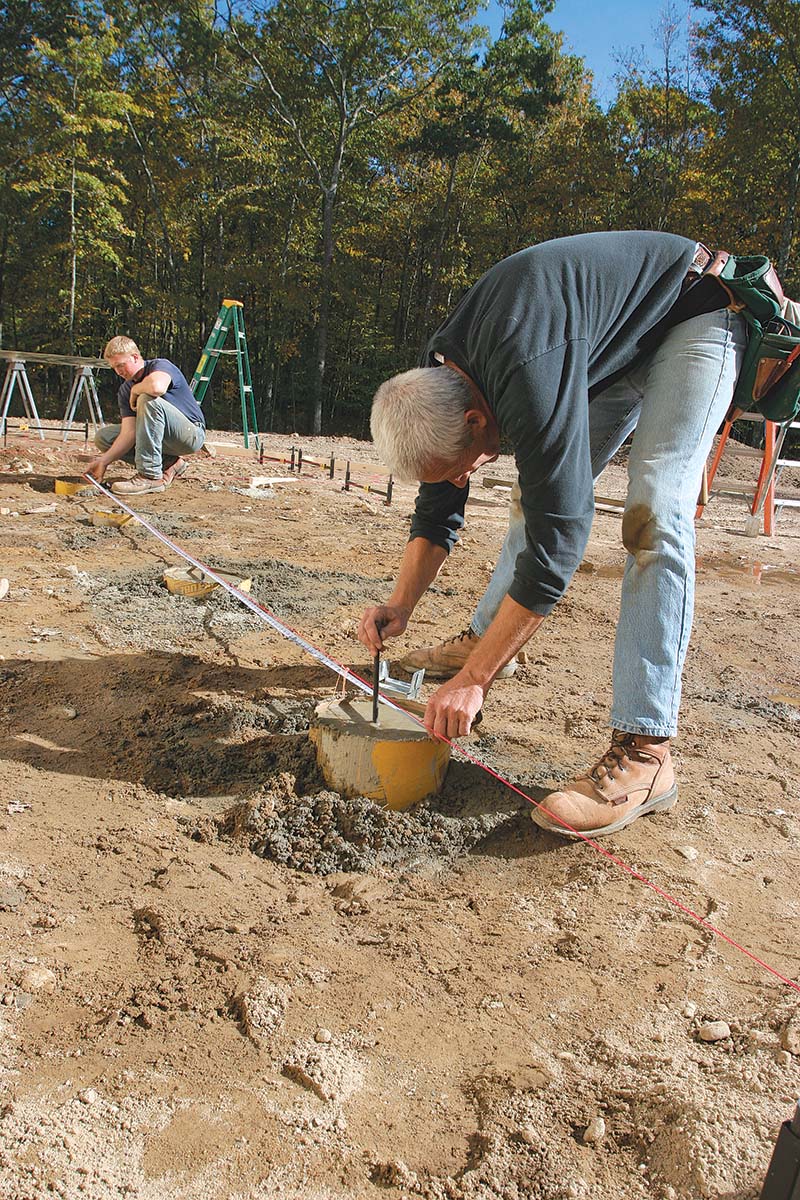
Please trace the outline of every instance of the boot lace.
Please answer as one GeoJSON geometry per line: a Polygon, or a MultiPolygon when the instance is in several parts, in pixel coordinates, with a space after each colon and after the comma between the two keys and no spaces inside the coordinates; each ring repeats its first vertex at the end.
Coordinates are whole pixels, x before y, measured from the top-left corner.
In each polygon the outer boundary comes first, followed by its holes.
{"type": "Polygon", "coordinates": [[[589,779],[596,783],[600,783],[605,776],[613,776],[615,769],[622,771],[628,770],[624,762],[631,760],[629,752],[635,745],[635,735],[615,730],[612,735],[612,741],[609,748],[598,762],[587,773],[589,779]]]}

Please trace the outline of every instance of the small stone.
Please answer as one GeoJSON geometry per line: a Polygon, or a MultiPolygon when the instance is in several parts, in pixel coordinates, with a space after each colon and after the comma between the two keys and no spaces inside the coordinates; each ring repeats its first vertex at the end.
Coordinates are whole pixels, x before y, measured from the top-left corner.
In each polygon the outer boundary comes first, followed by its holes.
{"type": "Polygon", "coordinates": [[[795,1014],[788,1020],[781,1033],[781,1048],[792,1055],[800,1056],[800,1014],[795,1014]]]}
{"type": "Polygon", "coordinates": [[[95,1104],[99,1098],[98,1092],[92,1088],[86,1088],[78,1093],[78,1099],[85,1105],[89,1106],[95,1104]]]}
{"type": "Polygon", "coordinates": [[[786,1050],[780,1050],[776,1056],[776,1060],[779,1065],[785,1067],[790,1066],[792,1062],[792,1054],[786,1050]]]}
{"type": "Polygon", "coordinates": [[[697,849],[691,846],[685,845],[687,846],[682,846],[676,847],[677,852],[688,861],[694,861],[699,857],[699,853],[697,849]]]}
{"type": "Polygon", "coordinates": [[[323,1027],[317,1030],[315,1034],[315,1042],[322,1044],[329,1044],[332,1040],[332,1035],[331,1031],[323,1027]]]}
{"type": "Polygon", "coordinates": [[[695,1016],[697,1011],[697,1004],[693,1001],[687,1001],[682,1010],[682,1015],[691,1021],[695,1016]]]}
{"type": "Polygon", "coordinates": [[[20,979],[20,986],[25,990],[34,992],[41,991],[51,993],[55,991],[56,983],[56,974],[48,968],[40,965],[33,965],[25,968],[20,979]]]}
{"type": "Polygon", "coordinates": [[[418,1177],[401,1159],[375,1164],[371,1173],[373,1181],[387,1187],[396,1187],[411,1190],[416,1190],[418,1186],[418,1177]]]}
{"type": "Polygon", "coordinates": [[[698,1035],[701,1041],[710,1043],[720,1041],[730,1037],[731,1033],[729,1025],[723,1021],[719,1020],[704,1023],[698,1030],[698,1035]]]}
{"type": "Polygon", "coordinates": [[[25,900],[25,894],[21,889],[11,886],[0,887],[0,911],[11,911],[19,906],[25,900]]]}
{"type": "Polygon", "coordinates": [[[14,1004],[14,995],[12,992],[8,992],[2,995],[2,1004],[5,1006],[10,1006],[14,1004]]]}
{"type": "Polygon", "coordinates": [[[592,1119],[584,1132],[582,1141],[586,1144],[598,1144],[604,1140],[606,1135],[606,1125],[604,1120],[600,1115],[592,1119]]]}

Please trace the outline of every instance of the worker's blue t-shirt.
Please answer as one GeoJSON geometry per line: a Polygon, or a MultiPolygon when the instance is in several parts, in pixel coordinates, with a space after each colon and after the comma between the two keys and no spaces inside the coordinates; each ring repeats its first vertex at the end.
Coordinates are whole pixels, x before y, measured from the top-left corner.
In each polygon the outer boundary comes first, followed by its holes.
{"type": "MultiPolygon", "coordinates": [[[[694,257],[696,242],[670,234],[633,231],[583,234],[535,245],[499,262],[473,285],[430,339],[420,366],[434,366],[444,358],[458,365],[479,387],[504,438],[512,445],[518,471],[528,544],[518,557],[509,596],[532,612],[547,614],[562,595],[584,552],[594,511],[593,485],[589,446],[589,400],[643,353],[653,332],[670,313],[694,257]]],[[[422,537],[450,551],[463,524],[468,489],[446,482],[420,485],[410,537],[422,537]]]]}
{"type": "Polygon", "coordinates": [[[130,394],[132,386],[154,372],[163,372],[169,375],[171,382],[169,387],[164,394],[164,398],[194,423],[205,429],[205,422],[203,413],[186,379],[177,366],[165,359],[158,358],[153,360],[146,360],[142,372],[131,380],[124,381],[118,389],[117,398],[121,417],[135,417],[136,413],[130,406],[130,394]]]}

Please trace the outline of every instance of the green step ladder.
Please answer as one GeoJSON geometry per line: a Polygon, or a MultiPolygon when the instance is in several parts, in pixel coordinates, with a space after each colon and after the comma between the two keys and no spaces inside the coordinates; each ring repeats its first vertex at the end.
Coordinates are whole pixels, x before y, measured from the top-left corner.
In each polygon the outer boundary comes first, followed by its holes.
{"type": "Polygon", "coordinates": [[[257,448],[260,448],[249,357],[245,333],[242,301],[224,298],[218,315],[204,348],[190,384],[191,389],[201,406],[220,354],[236,355],[242,416],[244,446],[249,448],[248,412],[257,448]],[[225,350],[224,346],[228,333],[232,328],[234,335],[234,348],[225,350]]]}

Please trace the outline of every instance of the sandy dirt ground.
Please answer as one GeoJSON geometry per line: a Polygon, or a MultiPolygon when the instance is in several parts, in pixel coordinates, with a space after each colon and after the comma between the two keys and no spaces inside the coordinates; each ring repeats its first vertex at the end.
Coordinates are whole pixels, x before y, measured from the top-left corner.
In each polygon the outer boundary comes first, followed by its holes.
{"type": "MultiPolygon", "coordinates": [[[[185,563],[140,524],[94,527],[90,512],[112,506],[100,495],[57,497],[52,481],[81,470],[73,450],[13,437],[0,453],[0,576],[10,580],[0,613],[0,1197],[25,1200],[53,1195],[101,1200],[567,1200],[749,1200],[758,1196],[775,1139],[800,1090],[800,993],[772,973],[800,979],[800,661],[800,509],[782,511],[774,537],[746,538],[744,502],[715,497],[698,527],[697,616],[685,674],[681,733],[675,744],[681,794],[673,812],[643,819],[597,849],[544,833],[529,820],[530,803],[593,759],[606,745],[612,650],[623,562],[619,515],[599,511],[584,564],[514,678],[496,683],[468,752],[519,791],[454,753],[442,794],[401,815],[328,789],[306,734],[316,704],[334,694],[335,675],[220,589],[201,600],[167,593],[162,572],[185,563]],[[752,958],[685,912],[687,908],[756,957],[752,958]]],[[[364,604],[386,598],[407,532],[413,489],[399,485],[388,507],[374,491],[342,491],[344,460],[365,485],[385,486],[365,443],[270,436],[266,454],[336,455],[336,479],[319,470],[252,492],[251,474],[287,476],[286,463],[257,463],[222,433],[216,461],[199,460],[167,493],[139,498],[134,507],[193,557],[252,580],[252,592],[277,618],[342,663],[369,672],[354,626],[364,604]]],[[[464,628],[504,536],[509,492],[474,484],[466,533],[393,654],[464,628]]],[[[758,459],[730,451],[718,481],[753,485],[758,459]]],[[[610,466],[598,489],[611,498],[625,494],[624,461],[610,466]]],[[[784,475],[784,492],[800,496],[800,469],[784,475]]],[[[504,458],[487,470],[510,481],[513,464],[504,458]]]]}

